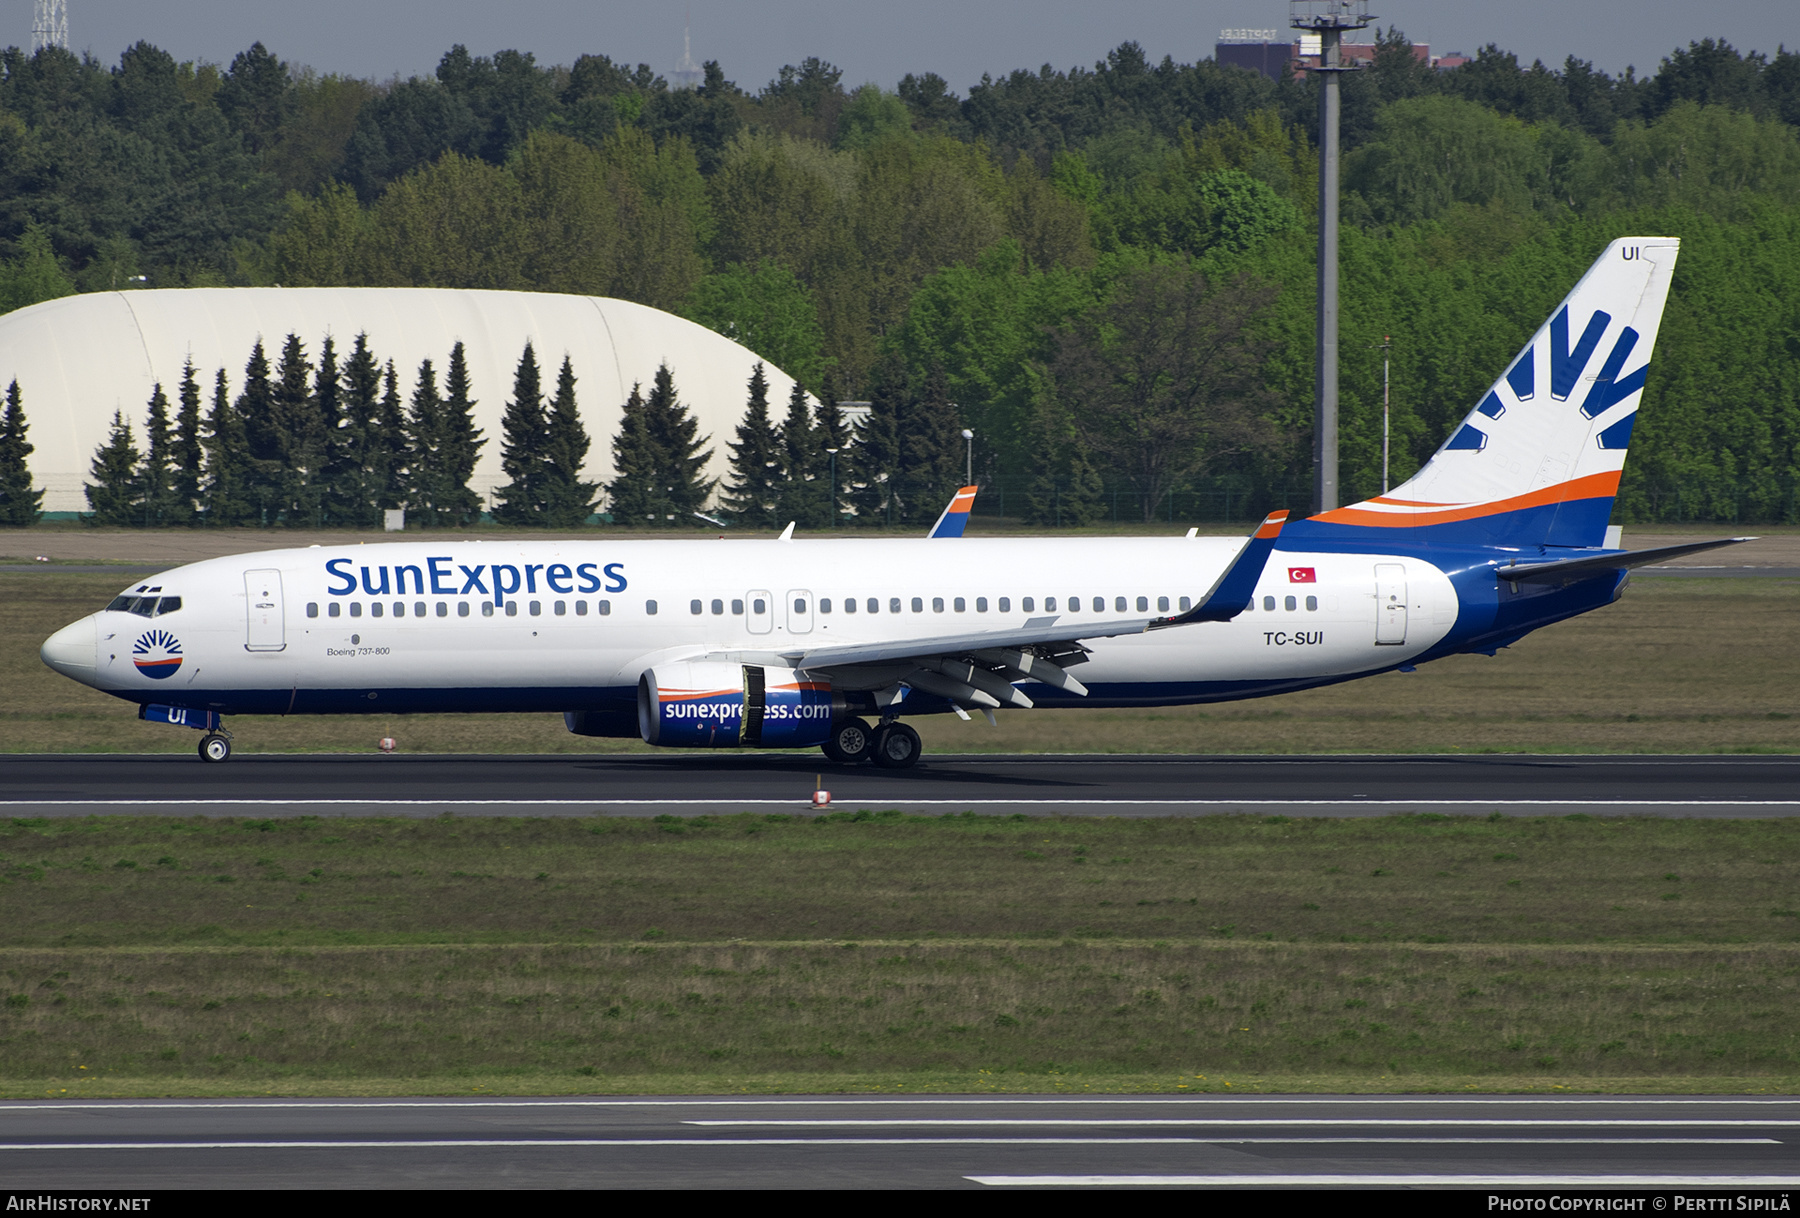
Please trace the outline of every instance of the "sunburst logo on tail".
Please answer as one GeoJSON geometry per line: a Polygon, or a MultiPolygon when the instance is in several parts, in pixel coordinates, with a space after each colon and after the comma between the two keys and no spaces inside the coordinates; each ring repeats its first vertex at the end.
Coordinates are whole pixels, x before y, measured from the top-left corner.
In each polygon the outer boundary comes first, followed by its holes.
{"type": "Polygon", "coordinates": [[[140,673],[153,679],[160,680],[170,677],[180,668],[182,661],[182,650],[179,642],[169,631],[154,629],[140,636],[133,646],[133,662],[140,673]]]}

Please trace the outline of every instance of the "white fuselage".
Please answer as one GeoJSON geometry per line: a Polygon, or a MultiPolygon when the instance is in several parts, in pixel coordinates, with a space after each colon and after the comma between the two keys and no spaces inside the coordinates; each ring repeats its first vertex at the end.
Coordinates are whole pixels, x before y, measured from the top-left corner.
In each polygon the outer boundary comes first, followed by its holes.
{"type": "Polygon", "coordinates": [[[1322,683],[1403,663],[1441,640],[1458,617],[1457,593],[1441,569],[1416,557],[1276,551],[1264,569],[1252,607],[1234,619],[1096,639],[1086,634],[1098,624],[1171,616],[1203,597],[1242,546],[1241,539],[964,539],[946,540],[426,541],[281,550],[198,562],[134,584],[121,598],[180,597],[180,609],[148,617],[128,609],[103,611],[70,626],[44,645],[45,661],[71,677],[129,700],[239,713],[339,713],[382,710],[570,710],[631,696],[641,673],[654,664],[707,655],[801,655],[810,649],[1015,629],[1054,616],[1056,634],[1085,639],[1091,655],[1078,671],[1088,698],[1022,684],[1040,704],[1147,705],[1217,700],[1322,683]]]}

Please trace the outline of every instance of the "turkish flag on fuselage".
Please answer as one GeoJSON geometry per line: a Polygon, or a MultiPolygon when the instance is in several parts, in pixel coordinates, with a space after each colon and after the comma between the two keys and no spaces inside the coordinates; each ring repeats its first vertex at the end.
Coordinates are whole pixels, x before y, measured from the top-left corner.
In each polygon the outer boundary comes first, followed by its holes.
{"type": "Polygon", "coordinates": [[[1315,569],[1310,567],[1302,568],[1288,568],[1288,572],[1290,583],[1316,583],[1315,569]]]}

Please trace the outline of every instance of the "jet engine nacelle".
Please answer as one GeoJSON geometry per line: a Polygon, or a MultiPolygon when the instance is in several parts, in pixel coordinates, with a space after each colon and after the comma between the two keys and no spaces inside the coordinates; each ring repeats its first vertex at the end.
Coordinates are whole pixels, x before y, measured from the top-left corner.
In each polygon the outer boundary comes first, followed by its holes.
{"type": "Polygon", "coordinates": [[[660,665],[641,674],[638,687],[638,722],[641,737],[652,746],[712,748],[733,747],[800,748],[818,746],[828,738],[833,721],[843,710],[843,697],[834,698],[828,682],[793,669],[709,662],[679,662],[660,665]]]}

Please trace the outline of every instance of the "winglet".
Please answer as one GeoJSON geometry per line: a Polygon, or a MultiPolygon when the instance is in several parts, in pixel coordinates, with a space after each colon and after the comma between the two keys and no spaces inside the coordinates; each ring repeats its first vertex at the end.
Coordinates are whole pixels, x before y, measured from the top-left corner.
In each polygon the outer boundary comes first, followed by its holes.
{"type": "Polygon", "coordinates": [[[1150,625],[1155,628],[1207,621],[1228,621],[1244,611],[1250,604],[1256,587],[1289,513],[1283,509],[1267,516],[1222,575],[1194,608],[1177,616],[1155,621],[1150,625]]]}
{"type": "Polygon", "coordinates": [[[961,537],[965,529],[977,490],[977,486],[965,486],[958,490],[928,534],[928,538],[961,537]]]}
{"type": "Polygon", "coordinates": [[[796,522],[790,521],[777,540],[784,542],[792,541],[796,522]]]}

